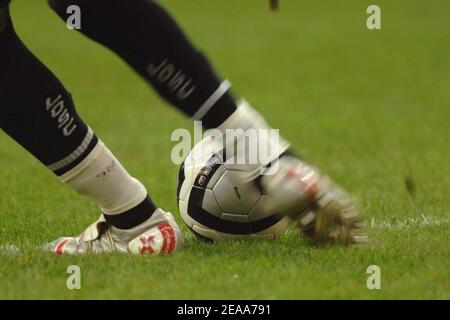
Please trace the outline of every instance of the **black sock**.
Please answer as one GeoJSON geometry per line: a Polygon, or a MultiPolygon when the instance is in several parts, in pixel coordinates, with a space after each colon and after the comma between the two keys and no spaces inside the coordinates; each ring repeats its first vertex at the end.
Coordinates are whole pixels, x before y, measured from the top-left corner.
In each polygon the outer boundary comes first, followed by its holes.
{"type": "Polygon", "coordinates": [[[0,9],[7,6],[11,0],[0,0],[0,9]]]}
{"type": "Polygon", "coordinates": [[[49,0],[52,7],[63,19],[67,19],[66,8],[71,5],[78,5],[81,9],[81,32],[90,38],[110,49],[120,56],[157,90],[162,97],[196,120],[202,120],[204,128],[215,128],[237,109],[234,99],[228,91],[229,84],[219,80],[206,59],[191,43],[168,13],[152,0],[49,0]]]}
{"type": "Polygon", "coordinates": [[[31,153],[58,176],[69,170],[84,159],[97,142],[97,138],[79,117],[75,109],[71,96],[57,78],[28,50],[15,33],[11,21],[8,8],[2,8],[0,16],[0,24],[6,27],[0,32],[0,127],[17,142],[31,153]]]}
{"type": "Polygon", "coordinates": [[[148,195],[140,204],[131,209],[124,212],[120,214],[114,215],[110,215],[104,214],[105,220],[110,224],[120,229],[131,229],[141,224],[150,218],[153,214],[157,208],[156,207],[148,195]]]}
{"type": "MultiPolygon", "coordinates": [[[[52,171],[59,176],[70,171],[85,158],[97,144],[98,140],[92,131],[80,118],[77,113],[70,95],[57,78],[25,47],[16,34],[11,23],[8,7],[0,8],[0,128],[31,153],[52,171]]],[[[131,229],[149,218],[157,208],[148,196],[140,204],[122,213],[111,216],[105,215],[108,222],[121,229],[131,229]]]]}

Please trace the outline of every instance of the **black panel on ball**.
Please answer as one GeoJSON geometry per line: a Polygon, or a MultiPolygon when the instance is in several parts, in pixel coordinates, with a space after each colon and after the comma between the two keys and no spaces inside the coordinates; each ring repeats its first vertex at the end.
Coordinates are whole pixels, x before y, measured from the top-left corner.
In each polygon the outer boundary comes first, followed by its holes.
{"type": "Polygon", "coordinates": [[[179,202],[180,194],[182,185],[183,185],[185,179],[185,175],[184,171],[185,165],[184,160],[179,170],[178,178],[177,193],[177,203],[179,202]]]}
{"type": "Polygon", "coordinates": [[[246,235],[259,232],[269,228],[280,221],[283,217],[282,215],[276,214],[266,217],[260,220],[249,222],[240,222],[224,220],[204,210],[202,206],[205,190],[197,187],[193,187],[188,200],[188,213],[192,218],[206,227],[224,233],[238,235],[246,235]]]}

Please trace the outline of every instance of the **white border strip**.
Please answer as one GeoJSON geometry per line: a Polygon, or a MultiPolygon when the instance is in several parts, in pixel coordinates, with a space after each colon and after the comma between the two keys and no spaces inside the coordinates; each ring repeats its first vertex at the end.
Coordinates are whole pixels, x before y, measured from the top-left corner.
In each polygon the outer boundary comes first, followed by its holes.
{"type": "Polygon", "coordinates": [[[94,136],[93,132],[91,128],[88,128],[88,131],[84,139],[79,147],[69,155],[63,159],[55,163],[48,166],[46,167],[52,171],[55,171],[63,168],[74,162],[76,160],[86,151],[94,136]]]}
{"type": "Polygon", "coordinates": [[[224,94],[230,89],[231,85],[230,81],[227,79],[222,82],[218,88],[205,102],[197,111],[193,116],[192,118],[197,121],[202,119],[205,115],[224,94]]]}

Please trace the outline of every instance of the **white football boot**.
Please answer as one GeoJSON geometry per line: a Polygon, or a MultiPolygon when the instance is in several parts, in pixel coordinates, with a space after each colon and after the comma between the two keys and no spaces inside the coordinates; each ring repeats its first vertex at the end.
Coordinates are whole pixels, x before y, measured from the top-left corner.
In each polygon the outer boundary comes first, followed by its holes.
{"type": "Polygon", "coordinates": [[[163,255],[169,255],[178,250],[183,246],[183,237],[180,229],[173,217],[171,213],[157,209],[149,219],[135,228],[127,230],[118,229],[108,224],[104,218],[103,213],[98,220],[91,225],[78,237],[62,237],[46,245],[43,249],[58,254],[108,253],[115,252],[138,254],[163,255]]]}
{"type": "MultiPolygon", "coordinates": [[[[238,109],[218,128],[226,138],[227,130],[238,129],[246,130],[257,129],[257,143],[246,147],[243,159],[249,159],[257,153],[259,161],[256,166],[252,165],[245,166],[250,171],[249,180],[259,181],[264,192],[271,196],[268,205],[267,211],[290,216],[298,221],[301,229],[311,242],[316,244],[333,243],[347,244],[365,242],[366,238],[357,235],[355,231],[363,226],[363,222],[358,213],[350,196],[341,188],[324,175],[316,168],[297,158],[286,154],[280,157],[283,153],[287,153],[290,146],[288,142],[278,135],[267,134],[273,130],[261,114],[254,110],[248,102],[242,99],[238,103],[238,109]],[[261,146],[265,146],[267,150],[260,150],[261,146]],[[262,174],[261,181],[256,179],[262,174]]],[[[234,149],[234,140],[226,141],[226,148],[234,149]]],[[[245,141],[245,135],[240,135],[241,141],[245,141]]]]}
{"type": "Polygon", "coordinates": [[[300,228],[311,243],[316,244],[338,243],[342,244],[363,243],[368,239],[364,236],[358,235],[357,231],[364,226],[364,222],[357,211],[353,201],[347,192],[332,181],[328,176],[324,175],[316,168],[301,160],[289,155],[285,155],[279,159],[278,169],[274,174],[263,177],[262,184],[265,190],[271,197],[270,210],[275,210],[281,213],[287,214],[298,220],[300,228]]]}

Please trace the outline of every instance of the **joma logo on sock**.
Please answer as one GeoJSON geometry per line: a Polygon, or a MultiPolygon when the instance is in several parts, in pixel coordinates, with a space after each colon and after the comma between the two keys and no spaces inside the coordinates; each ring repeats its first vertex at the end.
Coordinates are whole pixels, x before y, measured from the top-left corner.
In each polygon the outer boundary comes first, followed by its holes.
{"type": "Polygon", "coordinates": [[[77,126],[74,122],[74,118],[70,115],[68,110],[65,106],[64,101],[61,95],[58,95],[53,101],[50,97],[46,99],[46,109],[49,113],[52,118],[56,120],[58,124],[58,128],[62,130],[64,136],[69,136],[73,133],[77,126]]]}
{"type": "Polygon", "coordinates": [[[196,86],[192,84],[192,79],[187,76],[182,70],[178,70],[173,63],[169,63],[167,59],[166,59],[158,65],[155,65],[152,63],[148,65],[147,70],[148,74],[159,82],[166,85],[171,92],[175,93],[177,100],[185,100],[195,90],[196,86]]]}

